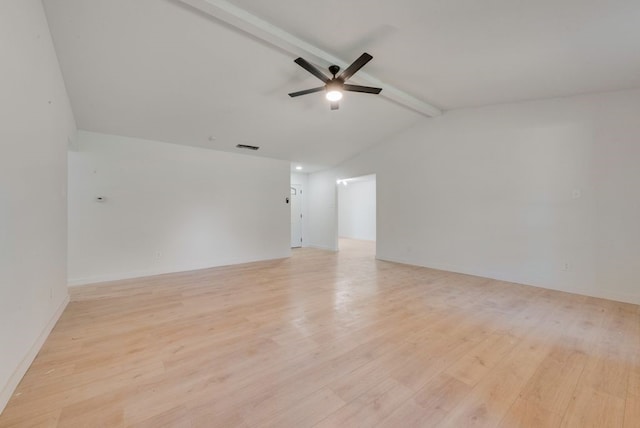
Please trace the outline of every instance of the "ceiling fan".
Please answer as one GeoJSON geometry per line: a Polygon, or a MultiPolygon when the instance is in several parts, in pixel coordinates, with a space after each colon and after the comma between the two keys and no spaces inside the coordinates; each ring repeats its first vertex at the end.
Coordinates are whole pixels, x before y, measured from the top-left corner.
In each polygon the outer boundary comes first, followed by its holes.
{"type": "Polygon", "coordinates": [[[340,67],[336,65],[331,65],[328,69],[333,76],[332,79],[328,77],[316,67],[300,57],[293,61],[326,84],[323,86],[291,93],[289,93],[290,98],[322,91],[326,91],[326,97],[331,103],[331,110],[337,110],[339,107],[338,101],[343,97],[342,91],[346,91],[379,94],[382,89],[373,87],[348,84],[344,82],[351,77],[373,58],[370,54],[364,53],[350,65],[338,76],[335,75],[340,71],[340,67]]]}

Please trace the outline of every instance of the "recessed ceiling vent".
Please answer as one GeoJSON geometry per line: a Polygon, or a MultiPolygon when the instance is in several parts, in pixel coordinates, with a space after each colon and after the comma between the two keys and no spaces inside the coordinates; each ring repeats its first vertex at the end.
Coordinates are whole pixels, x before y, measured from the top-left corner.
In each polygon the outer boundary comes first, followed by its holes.
{"type": "Polygon", "coordinates": [[[237,144],[236,147],[242,149],[246,149],[255,151],[259,149],[261,147],[256,146],[241,144],[237,144]]]}

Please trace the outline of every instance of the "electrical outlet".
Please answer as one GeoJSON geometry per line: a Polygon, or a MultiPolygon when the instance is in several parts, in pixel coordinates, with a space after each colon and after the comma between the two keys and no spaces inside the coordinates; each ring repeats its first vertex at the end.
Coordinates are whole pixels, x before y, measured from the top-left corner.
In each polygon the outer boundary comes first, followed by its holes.
{"type": "Polygon", "coordinates": [[[565,272],[570,270],[570,264],[567,262],[565,262],[562,266],[562,270],[565,271],[565,272]]]}
{"type": "Polygon", "coordinates": [[[162,252],[160,251],[156,251],[155,253],[155,257],[157,260],[161,259],[162,255],[162,252]]]}

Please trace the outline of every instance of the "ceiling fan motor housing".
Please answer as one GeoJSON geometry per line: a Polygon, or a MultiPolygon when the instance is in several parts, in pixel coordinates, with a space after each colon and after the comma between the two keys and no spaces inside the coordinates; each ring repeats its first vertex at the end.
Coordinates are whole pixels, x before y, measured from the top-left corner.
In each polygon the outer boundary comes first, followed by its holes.
{"type": "Polygon", "coordinates": [[[344,87],[344,83],[341,79],[337,78],[335,78],[331,80],[326,84],[326,90],[327,92],[334,91],[342,91],[344,87]]]}

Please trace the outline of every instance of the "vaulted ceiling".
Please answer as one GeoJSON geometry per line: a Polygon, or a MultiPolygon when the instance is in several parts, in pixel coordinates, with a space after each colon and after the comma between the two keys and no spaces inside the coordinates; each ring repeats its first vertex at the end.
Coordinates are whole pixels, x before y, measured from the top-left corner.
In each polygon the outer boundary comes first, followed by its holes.
{"type": "MultiPolygon", "coordinates": [[[[44,0],[52,35],[80,129],[230,151],[239,143],[261,146],[256,155],[301,162],[310,171],[332,166],[422,121],[433,120],[388,97],[347,93],[338,111],[330,111],[322,92],[292,99],[286,93],[317,86],[321,83],[295,64],[296,51],[242,30],[223,17],[190,7],[180,0],[44,0]]],[[[224,3],[348,64],[366,50],[375,57],[361,72],[388,85],[387,95],[393,89],[444,110],[507,102],[640,87],[640,3],[636,0],[473,0],[321,1],[198,0],[194,3],[224,3]]],[[[330,63],[313,56],[309,60],[324,68],[330,63]]]]}

